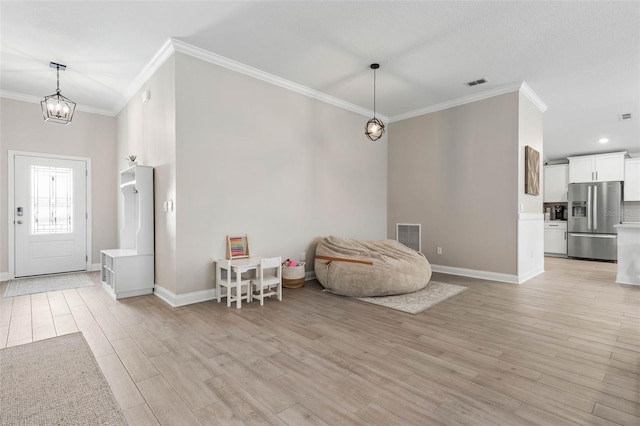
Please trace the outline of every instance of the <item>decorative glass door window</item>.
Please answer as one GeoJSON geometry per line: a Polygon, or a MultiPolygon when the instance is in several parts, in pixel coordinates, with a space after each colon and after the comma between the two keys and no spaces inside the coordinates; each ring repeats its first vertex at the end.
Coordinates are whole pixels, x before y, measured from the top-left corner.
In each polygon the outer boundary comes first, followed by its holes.
{"type": "Polygon", "coordinates": [[[32,235],[73,233],[73,172],[71,168],[31,166],[32,190],[31,194],[32,202],[32,235]]]}

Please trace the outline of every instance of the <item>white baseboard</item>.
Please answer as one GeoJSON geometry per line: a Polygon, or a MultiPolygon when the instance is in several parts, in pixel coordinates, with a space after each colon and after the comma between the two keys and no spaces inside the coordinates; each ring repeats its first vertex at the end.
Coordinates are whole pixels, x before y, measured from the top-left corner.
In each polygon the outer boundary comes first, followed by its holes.
{"type": "Polygon", "coordinates": [[[215,289],[210,289],[193,292],[177,295],[166,289],[156,284],[154,290],[154,294],[173,307],[178,307],[212,300],[216,298],[216,294],[215,289]]]}
{"type": "Polygon", "coordinates": [[[527,273],[518,275],[518,284],[521,284],[535,277],[536,276],[545,272],[544,267],[528,272],[527,273]]]}
{"type": "Polygon", "coordinates": [[[622,274],[618,273],[616,279],[616,283],[618,284],[631,285],[636,285],[636,286],[640,285],[640,277],[634,277],[626,274],[622,274]]]}
{"type": "MultiPolygon", "coordinates": [[[[218,298],[217,297],[215,289],[210,289],[193,292],[177,295],[166,289],[156,284],[154,290],[154,294],[172,307],[176,307],[185,306],[191,304],[203,302],[218,298]]],[[[315,272],[313,271],[307,271],[305,274],[305,281],[316,279],[315,272]]]]}
{"type": "Polygon", "coordinates": [[[519,279],[517,275],[506,274],[486,271],[447,266],[431,264],[431,267],[434,272],[442,273],[481,279],[516,284],[520,283],[519,279]]]}
{"type": "Polygon", "coordinates": [[[432,265],[431,266],[433,272],[443,273],[453,275],[462,276],[481,279],[508,283],[513,284],[521,284],[530,279],[540,274],[545,272],[543,268],[537,270],[531,271],[526,274],[518,275],[507,274],[485,271],[439,265],[432,265]]]}
{"type": "MultiPolygon", "coordinates": [[[[99,271],[101,270],[101,264],[99,263],[95,263],[88,266],[87,270],[88,272],[99,271]]],[[[11,279],[9,273],[7,272],[0,272],[0,281],[7,281],[11,279]]]]}

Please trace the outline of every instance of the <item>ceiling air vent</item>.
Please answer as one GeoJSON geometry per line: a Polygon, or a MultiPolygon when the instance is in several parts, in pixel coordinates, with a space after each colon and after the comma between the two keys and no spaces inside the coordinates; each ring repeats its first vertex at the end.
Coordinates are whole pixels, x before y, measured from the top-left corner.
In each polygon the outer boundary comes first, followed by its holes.
{"type": "Polygon", "coordinates": [[[631,113],[624,113],[622,114],[621,115],[621,119],[624,120],[630,120],[631,118],[631,113]]]}
{"type": "Polygon", "coordinates": [[[398,223],[396,226],[396,237],[397,241],[412,249],[416,251],[421,252],[421,224],[410,224],[398,223]]]}
{"type": "Polygon", "coordinates": [[[467,82],[466,85],[471,87],[472,86],[483,84],[487,82],[487,80],[483,78],[473,81],[467,82]]]}

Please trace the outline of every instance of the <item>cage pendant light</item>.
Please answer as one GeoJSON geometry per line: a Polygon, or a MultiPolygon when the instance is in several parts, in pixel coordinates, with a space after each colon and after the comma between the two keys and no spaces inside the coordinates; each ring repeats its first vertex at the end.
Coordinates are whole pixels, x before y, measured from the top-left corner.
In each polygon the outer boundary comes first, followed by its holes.
{"type": "Polygon", "coordinates": [[[56,93],[43,98],[41,102],[42,113],[45,121],[68,125],[71,121],[75,111],[76,103],[67,98],[60,93],[59,80],[59,72],[66,70],[66,65],[51,62],[49,67],[57,69],[57,88],[56,93]]]}
{"type": "Polygon", "coordinates": [[[365,126],[365,133],[368,138],[372,141],[377,141],[383,135],[385,131],[385,127],[381,120],[380,120],[375,117],[376,101],[376,70],[380,67],[378,63],[374,63],[369,66],[374,72],[374,98],[373,118],[368,121],[365,126]]]}

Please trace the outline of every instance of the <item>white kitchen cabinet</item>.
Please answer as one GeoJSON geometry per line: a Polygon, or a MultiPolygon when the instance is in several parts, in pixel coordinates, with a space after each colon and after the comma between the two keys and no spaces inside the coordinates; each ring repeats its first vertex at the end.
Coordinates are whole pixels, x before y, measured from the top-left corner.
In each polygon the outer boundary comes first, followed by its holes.
{"type": "Polygon", "coordinates": [[[124,211],[124,223],[120,233],[120,249],[101,250],[101,276],[104,289],[113,297],[117,299],[152,293],[154,288],[154,240],[153,171],[152,167],[137,165],[120,172],[120,186],[123,197],[124,211]]]}
{"type": "Polygon", "coordinates": [[[544,252],[549,254],[566,255],[567,253],[567,222],[561,221],[546,221],[544,225],[544,252]]]}
{"type": "Polygon", "coordinates": [[[613,181],[624,181],[625,158],[626,152],[617,152],[613,153],[573,157],[568,157],[569,161],[569,183],[575,183],[613,181]]]}
{"type": "Polygon", "coordinates": [[[569,164],[560,164],[558,165],[549,165],[544,167],[544,202],[567,202],[568,187],[569,179],[569,164]]]}
{"type": "Polygon", "coordinates": [[[624,195],[624,201],[640,201],[640,158],[630,158],[625,161],[624,195]]]}

